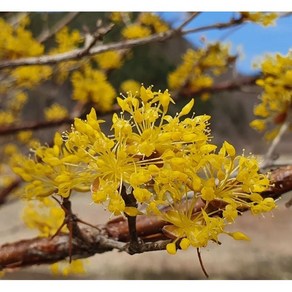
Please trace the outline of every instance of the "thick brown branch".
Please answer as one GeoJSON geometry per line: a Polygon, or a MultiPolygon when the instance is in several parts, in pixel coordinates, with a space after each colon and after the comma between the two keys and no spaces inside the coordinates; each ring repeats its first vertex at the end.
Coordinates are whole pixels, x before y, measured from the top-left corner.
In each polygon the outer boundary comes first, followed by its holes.
{"type": "MultiPolygon", "coordinates": [[[[54,238],[39,238],[39,237],[27,240],[23,240],[15,243],[2,245],[0,251],[0,270],[3,269],[29,266],[37,264],[45,264],[52,263],[66,259],[69,255],[69,236],[66,234],[56,235],[54,238]]],[[[111,250],[115,248],[121,249],[126,245],[123,243],[111,240],[103,236],[97,235],[93,228],[90,232],[92,239],[91,245],[76,238],[72,238],[72,251],[73,259],[90,257],[96,253],[103,253],[111,250]]]]}
{"type": "MultiPolygon", "coordinates": [[[[51,239],[49,238],[35,238],[16,242],[0,246],[0,269],[5,269],[57,262],[61,260],[66,259],[69,255],[69,234],[60,234],[51,239]]],[[[102,226],[98,226],[99,230],[93,227],[81,228],[82,232],[86,239],[76,238],[72,238],[72,259],[89,257],[97,253],[102,253],[116,249],[130,253],[128,244],[126,243],[129,239],[129,233],[127,219],[120,217],[102,226]]],[[[139,252],[145,252],[157,250],[164,250],[169,241],[163,233],[162,229],[167,223],[156,217],[137,216],[137,235],[147,242],[142,243],[139,252]],[[164,241],[157,241],[162,239],[164,241]]],[[[268,191],[262,193],[262,197],[273,197],[275,200],[285,193],[292,190],[292,165],[288,166],[275,169],[271,173],[271,180],[273,184],[268,191]]],[[[195,213],[200,207],[199,203],[194,210],[195,213]]]]}
{"type": "MultiPolygon", "coordinates": [[[[65,259],[69,257],[69,244],[70,240],[68,234],[61,234],[56,236],[53,238],[35,238],[16,242],[0,246],[0,270],[35,265],[54,263],[65,259]]],[[[102,253],[116,249],[130,253],[127,243],[111,239],[108,235],[102,235],[102,230],[101,232],[96,229],[88,227],[80,230],[88,236],[86,242],[78,238],[72,238],[72,258],[74,259],[90,257],[97,253],[102,253]]],[[[141,246],[139,252],[145,252],[165,249],[166,245],[169,241],[168,239],[164,241],[160,241],[144,243],[141,246]]]]}
{"type": "Polygon", "coordinates": [[[282,194],[286,193],[292,190],[292,165],[287,165],[289,166],[285,166],[277,168],[271,172],[271,176],[270,178],[272,185],[267,191],[262,192],[262,196],[265,197],[271,197],[275,199],[276,199],[280,198],[282,194]]]}

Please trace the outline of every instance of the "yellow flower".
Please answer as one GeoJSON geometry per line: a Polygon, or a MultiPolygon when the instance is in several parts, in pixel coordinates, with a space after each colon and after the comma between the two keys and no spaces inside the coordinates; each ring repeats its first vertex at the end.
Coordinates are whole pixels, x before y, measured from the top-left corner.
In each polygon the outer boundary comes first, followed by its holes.
{"type": "Polygon", "coordinates": [[[51,50],[51,54],[55,54],[65,52],[73,49],[77,47],[83,40],[83,38],[78,30],[73,30],[70,32],[68,27],[66,26],[56,33],[55,40],[57,44],[57,47],[51,50]]]}
{"type": "Polygon", "coordinates": [[[69,116],[68,110],[64,107],[56,103],[54,103],[49,107],[44,110],[45,119],[48,121],[59,120],[63,119],[69,116]]]}
{"type": "Polygon", "coordinates": [[[56,133],[53,147],[48,147],[37,145],[34,151],[34,157],[27,158],[21,155],[14,155],[11,159],[11,165],[14,172],[22,177],[25,181],[29,182],[24,186],[24,196],[29,199],[46,197],[56,193],[61,196],[68,197],[72,190],[85,191],[89,191],[90,185],[94,178],[94,173],[91,173],[92,170],[86,168],[88,161],[87,154],[82,151],[75,155],[70,154],[62,145],[63,143],[60,133],[56,133]]]}
{"type": "MultiPolygon", "coordinates": [[[[54,235],[63,222],[64,218],[64,212],[53,199],[47,198],[37,201],[31,201],[27,202],[23,211],[22,219],[28,228],[34,229],[38,229],[40,237],[46,237],[54,235]]],[[[62,229],[63,232],[67,232],[67,226],[62,229]]]]}
{"type": "Polygon", "coordinates": [[[84,264],[86,260],[82,260],[78,259],[77,260],[73,260],[70,264],[66,261],[58,262],[51,265],[50,268],[53,274],[58,275],[68,276],[73,274],[77,274],[78,275],[83,274],[86,272],[84,264]]]}
{"type": "Polygon", "coordinates": [[[100,69],[105,70],[117,69],[121,67],[123,63],[121,54],[117,51],[109,51],[102,53],[95,56],[94,59],[97,63],[100,69]]]}
{"type": "Polygon", "coordinates": [[[132,93],[139,92],[141,85],[140,83],[134,80],[130,80],[132,79],[124,81],[123,81],[120,87],[122,92],[125,93],[126,93],[131,91],[132,93]]]}
{"type": "Polygon", "coordinates": [[[47,80],[51,77],[52,73],[52,68],[49,66],[42,66],[34,65],[32,66],[21,66],[17,68],[12,70],[11,75],[13,77],[16,79],[16,82],[19,87],[30,88],[37,85],[38,84],[42,81],[47,80]]]}
{"type": "Polygon", "coordinates": [[[147,27],[143,26],[139,24],[133,24],[129,25],[122,30],[122,36],[127,39],[133,39],[146,37],[151,35],[151,30],[147,27]]]}
{"type": "Polygon", "coordinates": [[[254,114],[260,118],[251,122],[250,126],[258,131],[262,131],[266,130],[265,137],[268,140],[273,140],[276,136],[281,125],[287,120],[288,112],[291,108],[292,100],[292,92],[290,86],[292,79],[292,53],[290,52],[285,56],[279,54],[273,55],[268,55],[259,66],[263,73],[263,77],[255,82],[257,85],[263,88],[263,92],[260,99],[260,103],[254,107],[254,114]]]}
{"type": "Polygon", "coordinates": [[[115,89],[113,87],[106,79],[106,75],[100,70],[95,70],[88,66],[85,66],[83,71],[75,71],[72,75],[71,79],[73,87],[73,100],[79,100],[85,102],[91,101],[94,102],[100,111],[109,111],[112,107],[113,101],[116,95],[115,89]]]}
{"type": "MultiPolygon", "coordinates": [[[[50,54],[55,54],[67,52],[75,49],[79,47],[80,45],[84,40],[84,39],[78,30],[75,30],[69,31],[69,29],[66,25],[65,27],[60,30],[60,31],[56,33],[55,40],[55,41],[57,45],[56,47],[50,50],[50,54]]],[[[58,63],[57,68],[57,76],[56,80],[60,83],[62,83],[68,78],[69,74],[72,70],[72,69],[77,67],[78,61],[64,61],[66,62],[62,62],[58,63]]]]}
{"type": "Polygon", "coordinates": [[[127,19],[130,17],[132,13],[130,12],[111,12],[110,15],[110,20],[115,23],[117,23],[122,22],[124,18],[127,19]]]}
{"type": "Polygon", "coordinates": [[[142,24],[150,27],[153,28],[154,32],[158,33],[167,31],[169,28],[167,24],[163,21],[161,19],[159,16],[153,13],[148,13],[144,12],[139,15],[139,22],[142,24]]]}
{"type": "Polygon", "coordinates": [[[24,92],[22,91],[17,91],[17,92],[13,98],[12,97],[11,101],[9,105],[9,109],[10,107],[11,111],[17,112],[21,111],[23,107],[26,103],[28,99],[28,95],[24,92]]]}
{"type": "Polygon", "coordinates": [[[278,14],[276,13],[272,13],[254,12],[241,12],[242,17],[244,17],[244,19],[249,20],[256,23],[260,24],[263,26],[268,26],[275,25],[276,19],[278,18],[278,14]]]}
{"type": "Polygon", "coordinates": [[[23,143],[25,144],[29,142],[32,138],[33,132],[31,131],[20,131],[17,135],[17,139],[23,143]]]}
{"type": "Polygon", "coordinates": [[[13,26],[7,22],[2,18],[0,18],[0,28],[1,32],[0,41],[0,59],[14,59],[26,56],[28,57],[33,56],[37,56],[43,54],[44,50],[44,46],[36,41],[33,37],[31,32],[28,30],[26,28],[30,21],[28,17],[27,17],[14,26],[13,26]]]}
{"type": "Polygon", "coordinates": [[[13,113],[12,112],[4,111],[0,111],[0,125],[3,126],[8,126],[14,123],[15,121],[15,117],[13,113]]]}
{"type": "MultiPolygon", "coordinates": [[[[159,217],[168,224],[163,229],[164,234],[173,240],[166,248],[169,253],[175,254],[177,246],[185,250],[190,246],[197,248],[205,247],[211,242],[218,242],[219,234],[227,234],[236,239],[247,239],[240,233],[229,233],[224,230],[226,225],[234,222],[241,210],[250,209],[253,214],[257,214],[270,211],[275,207],[274,199],[264,199],[259,195],[270,186],[268,176],[259,173],[259,165],[254,157],[237,156],[235,148],[226,141],[218,151],[217,146],[210,143],[209,116],[205,115],[189,117],[194,105],[194,99],[190,100],[174,117],[168,115],[169,105],[174,102],[168,90],[162,92],[141,86],[140,90],[134,94],[130,92],[116,100],[122,111],[119,115],[113,113],[111,132],[108,136],[101,129],[102,120],[98,120],[94,109],[86,116],[86,120],[76,119],[70,131],[61,135],[56,133],[53,147],[36,146],[33,158],[26,158],[13,154],[12,161],[13,170],[27,182],[24,191],[27,198],[46,198],[55,193],[68,198],[73,190],[81,192],[90,190],[94,202],[104,205],[113,215],[125,214],[136,216],[142,214],[159,217]],[[126,205],[126,199],[130,194],[136,201],[137,207],[126,205]]],[[[41,232],[49,232],[50,228],[41,232]]]]}
{"type": "MultiPolygon", "coordinates": [[[[175,71],[171,72],[168,76],[168,83],[171,90],[179,90],[186,86],[192,93],[192,91],[196,92],[202,89],[211,87],[213,84],[213,75],[219,75],[225,72],[229,62],[230,62],[229,47],[221,43],[215,43],[213,44],[208,44],[206,48],[202,48],[197,50],[189,49],[182,57],[183,61],[177,68],[175,71]]],[[[201,97],[204,100],[208,99],[208,95],[203,93],[201,97]]]]}

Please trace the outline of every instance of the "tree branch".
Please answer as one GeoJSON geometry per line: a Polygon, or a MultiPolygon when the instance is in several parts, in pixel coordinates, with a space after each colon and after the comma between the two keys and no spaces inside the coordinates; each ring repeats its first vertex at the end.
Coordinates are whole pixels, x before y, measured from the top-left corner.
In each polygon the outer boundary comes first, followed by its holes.
{"type": "MultiPolygon", "coordinates": [[[[11,243],[0,246],[0,270],[35,265],[53,263],[66,259],[69,255],[69,243],[70,239],[68,234],[60,234],[52,238],[34,238],[11,243]]],[[[72,238],[72,257],[73,259],[90,257],[97,253],[102,253],[116,249],[132,254],[134,252],[129,250],[129,244],[125,243],[129,240],[129,233],[127,220],[123,217],[119,217],[96,229],[93,227],[88,227],[80,229],[85,239],[79,238],[72,238]]],[[[146,216],[142,215],[137,217],[137,235],[145,241],[141,245],[139,253],[160,250],[164,250],[169,240],[163,233],[162,229],[167,223],[154,216],[146,216]]],[[[264,198],[269,197],[276,199],[285,193],[292,190],[292,165],[278,168],[271,172],[271,180],[272,184],[270,189],[261,194],[264,198]]],[[[194,209],[194,213],[202,207],[199,203],[194,209]]]]}
{"type": "Polygon", "coordinates": [[[194,28],[189,29],[182,31],[183,34],[196,33],[209,30],[217,29],[219,30],[240,25],[244,22],[244,18],[242,17],[238,17],[240,18],[232,18],[229,22],[217,23],[205,26],[194,28]]]}
{"type": "Polygon", "coordinates": [[[11,192],[19,186],[21,182],[22,182],[20,178],[15,178],[17,179],[14,179],[10,185],[0,191],[0,205],[4,204],[6,200],[6,199],[11,192]]]}
{"type": "Polygon", "coordinates": [[[200,14],[202,13],[200,12],[194,12],[189,14],[191,15],[184,21],[183,22],[181,25],[178,25],[180,26],[175,29],[178,31],[180,31],[188,24],[200,14]]]}
{"type": "MultiPolygon", "coordinates": [[[[5,60],[0,62],[0,69],[8,68],[12,68],[20,66],[41,65],[55,64],[60,62],[79,59],[84,53],[84,48],[76,49],[68,52],[52,55],[45,55],[34,57],[23,58],[12,60],[5,60]]],[[[152,35],[151,36],[139,39],[128,40],[115,43],[107,44],[102,45],[91,48],[87,53],[88,56],[90,56],[111,50],[118,50],[131,48],[136,46],[143,45],[154,42],[166,40],[176,33],[178,33],[174,30],[169,30],[169,31],[152,35]]]]}
{"type": "MultiPolygon", "coordinates": [[[[228,22],[224,23],[220,23],[182,31],[178,31],[177,29],[172,29],[165,32],[154,34],[150,36],[144,38],[134,39],[122,41],[115,43],[105,44],[93,47],[88,50],[86,55],[90,56],[111,50],[117,50],[128,49],[137,46],[144,45],[150,43],[159,41],[163,41],[170,38],[175,35],[182,35],[190,33],[194,33],[207,30],[214,29],[222,29],[238,25],[243,22],[243,18],[236,19],[232,19],[228,22]]],[[[79,59],[81,55],[84,56],[84,48],[76,49],[68,52],[52,55],[45,55],[34,57],[23,58],[12,60],[5,60],[0,62],[0,69],[8,68],[12,68],[20,66],[41,65],[55,64],[60,62],[79,59]]]]}
{"type": "Polygon", "coordinates": [[[256,80],[260,78],[260,75],[256,75],[254,76],[242,77],[234,80],[230,80],[219,82],[210,87],[204,88],[202,88],[198,90],[192,91],[187,88],[181,90],[180,94],[184,96],[201,95],[199,94],[206,93],[215,93],[223,91],[229,91],[236,90],[248,85],[254,85],[256,80]]]}
{"type": "Polygon", "coordinates": [[[289,128],[291,124],[292,119],[291,118],[291,108],[289,108],[284,122],[280,127],[279,131],[276,136],[271,143],[268,149],[266,154],[264,156],[264,160],[261,166],[263,168],[269,167],[269,166],[273,164],[273,157],[275,153],[275,150],[277,146],[280,142],[282,138],[285,133],[289,128]]]}
{"type": "Polygon", "coordinates": [[[70,12],[68,13],[54,25],[50,28],[52,29],[47,29],[41,32],[41,33],[37,38],[38,42],[43,43],[45,42],[52,37],[64,27],[70,23],[75,18],[78,16],[79,12],[70,12]]]}
{"type": "Polygon", "coordinates": [[[22,124],[17,126],[4,127],[0,128],[0,136],[8,135],[10,134],[14,134],[20,131],[31,130],[36,130],[40,129],[51,128],[56,126],[60,126],[60,125],[73,123],[74,119],[74,118],[69,117],[64,119],[51,121],[47,121],[29,122],[22,122],[22,124]]]}

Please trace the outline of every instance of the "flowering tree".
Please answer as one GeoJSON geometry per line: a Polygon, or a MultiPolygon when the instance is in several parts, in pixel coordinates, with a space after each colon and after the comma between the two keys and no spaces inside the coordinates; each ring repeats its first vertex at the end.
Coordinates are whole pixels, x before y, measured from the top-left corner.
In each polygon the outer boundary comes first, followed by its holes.
{"type": "Polygon", "coordinates": [[[229,47],[221,42],[209,43],[204,41],[202,47],[187,49],[177,67],[167,73],[167,87],[160,90],[133,79],[111,81],[111,76],[124,67],[133,54],[133,48],[211,29],[223,29],[238,26],[251,21],[267,27],[287,14],[240,12],[227,22],[187,29],[186,26],[198,16],[197,12],[187,14],[185,19],[178,27],[172,27],[153,13],[112,13],[100,15],[94,31],[71,29],[69,24],[79,17],[78,13],[68,13],[61,16],[50,26],[46,26],[37,35],[30,23],[34,16],[26,13],[3,14],[0,20],[0,91],[1,97],[0,126],[2,160],[0,201],[3,207],[11,196],[25,200],[23,219],[26,225],[39,231],[38,237],[2,245],[0,249],[0,268],[3,272],[35,264],[52,264],[53,272],[81,272],[83,268],[81,259],[115,249],[132,254],[161,250],[174,254],[180,249],[196,248],[203,272],[207,275],[199,251],[211,242],[220,244],[219,235],[227,235],[236,240],[249,240],[248,236],[239,230],[227,231],[226,226],[232,225],[240,214],[249,211],[255,216],[272,210],[276,207],[275,200],[292,188],[292,167],[288,165],[267,173],[267,167],[272,165],[274,151],[284,132],[290,128],[292,54],[269,56],[259,65],[262,74],[223,82],[217,80],[238,58],[230,54],[229,47]],[[261,165],[255,156],[236,153],[235,149],[227,140],[221,145],[213,144],[209,125],[210,115],[193,115],[194,100],[190,96],[196,96],[204,101],[210,98],[213,92],[237,89],[246,84],[256,84],[264,89],[254,113],[258,117],[250,125],[260,131],[267,130],[265,137],[273,142],[261,165]],[[49,79],[57,86],[71,84],[70,99],[64,107],[60,98],[56,98],[50,106],[42,109],[43,120],[26,122],[25,114],[36,87],[43,88],[49,79]],[[104,206],[114,218],[102,226],[99,222],[86,222],[74,214],[74,196],[91,196],[93,202],[104,206]],[[35,130],[56,129],[43,137],[35,130]],[[174,103],[185,99],[182,109],[175,108],[174,103]],[[68,264],[60,271],[59,262],[64,260],[68,264]],[[111,115],[111,121],[102,121],[106,116],[111,115]],[[117,98],[117,89],[122,92],[117,98]]]}

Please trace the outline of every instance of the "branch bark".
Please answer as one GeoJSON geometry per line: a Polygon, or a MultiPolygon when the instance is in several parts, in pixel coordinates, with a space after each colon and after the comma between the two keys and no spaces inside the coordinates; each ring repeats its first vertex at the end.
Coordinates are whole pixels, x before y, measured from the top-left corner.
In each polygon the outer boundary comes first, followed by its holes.
{"type": "MultiPolygon", "coordinates": [[[[84,53],[84,48],[80,48],[68,52],[52,55],[45,55],[34,57],[23,58],[12,60],[5,60],[0,62],[0,69],[10,68],[14,68],[19,66],[42,65],[56,64],[57,63],[66,61],[75,60],[83,57],[84,53]]],[[[93,47],[87,52],[87,56],[91,56],[100,53],[111,50],[119,50],[131,48],[136,46],[143,45],[154,42],[159,41],[164,41],[172,36],[178,32],[174,30],[169,30],[169,31],[152,35],[151,36],[139,39],[128,40],[115,43],[101,45],[93,47]]]]}

